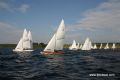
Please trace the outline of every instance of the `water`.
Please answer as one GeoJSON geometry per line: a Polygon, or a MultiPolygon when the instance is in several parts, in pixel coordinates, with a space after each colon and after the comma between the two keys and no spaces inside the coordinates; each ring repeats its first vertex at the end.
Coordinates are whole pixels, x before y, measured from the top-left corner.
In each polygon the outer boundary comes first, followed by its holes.
{"type": "Polygon", "coordinates": [[[65,52],[65,54],[49,55],[41,55],[40,52],[43,49],[35,49],[35,51],[31,53],[18,53],[12,52],[12,49],[8,49],[6,48],[4,49],[0,49],[0,80],[120,80],[120,50],[102,50],[84,51],[70,51],[66,49],[64,50],[65,52]]]}

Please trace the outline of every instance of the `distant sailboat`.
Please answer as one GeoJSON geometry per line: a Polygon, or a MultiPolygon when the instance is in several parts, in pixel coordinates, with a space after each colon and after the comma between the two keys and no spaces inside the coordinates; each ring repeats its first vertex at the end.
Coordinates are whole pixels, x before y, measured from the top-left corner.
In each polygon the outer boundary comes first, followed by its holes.
{"type": "Polygon", "coordinates": [[[99,50],[100,49],[102,49],[102,44],[101,42],[99,50]]]}
{"type": "Polygon", "coordinates": [[[76,41],[74,39],[73,42],[71,46],[70,45],[69,50],[77,50],[78,48],[76,44],[76,41]]]}
{"type": "Polygon", "coordinates": [[[108,43],[107,43],[104,49],[109,49],[108,43]]]}
{"type": "Polygon", "coordinates": [[[32,37],[31,32],[29,30],[29,34],[25,28],[23,34],[23,35],[19,42],[18,43],[15,49],[12,50],[15,51],[21,51],[19,52],[28,51],[33,51],[32,37]]]}
{"type": "Polygon", "coordinates": [[[88,37],[85,41],[84,46],[83,44],[82,50],[91,50],[92,46],[92,43],[88,37]]]}
{"type": "Polygon", "coordinates": [[[65,29],[64,20],[62,20],[57,31],[53,36],[51,40],[49,42],[45,49],[44,48],[43,52],[40,53],[45,54],[58,54],[65,53],[60,50],[63,50],[64,40],[65,33],[65,29]]]}
{"type": "Polygon", "coordinates": [[[97,49],[96,43],[95,45],[94,43],[93,49],[97,49]]]}
{"type": "Polygon", "coordinates": [[[115,49],[116,48],[115,43],[113,43],[112,48],[113,49],[115,49]]]}

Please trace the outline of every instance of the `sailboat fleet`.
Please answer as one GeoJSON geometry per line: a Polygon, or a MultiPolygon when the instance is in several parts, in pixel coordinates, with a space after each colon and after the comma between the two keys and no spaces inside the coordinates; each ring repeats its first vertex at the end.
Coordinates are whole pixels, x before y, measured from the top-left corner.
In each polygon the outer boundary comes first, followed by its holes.
{"type": "Polygon", "coordinates": [[[83,45],[81,44],[80,46],[79,42],[77,45],[75,40],[74,39],[72,44],[69,48],[69,50],[83,50],[87,51],[87,50],[100,49],[106,49],[104,50],[111,49],[115,49],[116,47],[115,43],[113,43],[111,48],[110,49],[108,42],[105,46],[105,48],[102,43],[101,43],[99,47],[97,47],[97,46],[94,42],[94,45],[91,40],[88,38],[87,37],[83,45]]]}
{"type": "MultiPolygon", "coordinates": [[[[63,49],[65,34],[65,26],[63,18],[57,30],[53,35],[53,36],[50,40],[45,48],[42,52],[39,53],[43,54],[61,54],[65,52],[62,51],[63,49]]],[[[22,36],[20,39],[20,40],[17,45],[15,49],[13,49],[13,51],[18,52],[31,51],[29,52],[33,51],[33,43],[31,31],[27,31],[25,28],[22,36]]],[[[78,42],[78,45],[74,39],[73,42],[71,46],[70,45],[69,50],[86,50],[97,49],[110,49],[109,44],[108,46],[108,42],[104,48],[103,48],[103,44],[101,43],[99,48],[98,48],[96,44],[94,44],[94,47],[92,41],[88,38],[87,37],[84,43],[85,44],[79,44],[78,42]]],[[[114,42],[111,48],[111,49],[115,49],[116,47],[115,43],[114,42]]]]}

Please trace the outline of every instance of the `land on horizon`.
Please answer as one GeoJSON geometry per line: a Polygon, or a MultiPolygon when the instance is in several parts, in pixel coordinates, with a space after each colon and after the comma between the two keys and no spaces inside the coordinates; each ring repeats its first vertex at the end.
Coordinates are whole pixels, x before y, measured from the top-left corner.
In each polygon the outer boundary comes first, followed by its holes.
{"type": "MultiPolygon", "coordinates": [[[[0,44],[0,48],[15,48],[17,45],[18,44],[0,44]]],[[[33,43],[33,48],[45,48],[47,44],[43,43],[38,43],[40,44],[36,43],[33,43]]],[[[64,44],[64,48],[69,48],[71,44],[64,44]]],[[[120,48],[120,43],[116,43],[116,48],[120,48]]],[[[99,49],[101,43],[95,43],[99,49]]],[[[109,47],[111,48],[113,43],[109,43],[109,47]]],[[[102,43],[103,45],[103,49],[107,43],[102,43]]],[[[92,45],[94,44],[93,42],[92,45]]]]}

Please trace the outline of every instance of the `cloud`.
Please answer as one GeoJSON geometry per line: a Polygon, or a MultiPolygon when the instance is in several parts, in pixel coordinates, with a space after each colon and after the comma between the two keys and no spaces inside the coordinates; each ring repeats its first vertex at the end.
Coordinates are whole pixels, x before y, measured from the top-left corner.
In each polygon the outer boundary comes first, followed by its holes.
{"type": "MultiPolygon", "coordinates": [[[[0,10],[6,10],[6,11],[10,11],[10,12],[17,12],[18,11],[18,12],[25,13],[28,11],[29,8],[30,8],[30,5],[27,4],[20,4],[20,6],[16,6],[13,3],[10,4],[10,3],[7,2],[7,1],[0,1],[0,10]]],[[[11,2],[12,2],[12,1],[11,2]]]]}
{"type": "Polygon", "coordinates": [[[2,10],[6,10],[11,11],[11,7],[8,3],[2,2],[0,0],[0,9],[2,10]]]}
{"type": "Polygon", "coordinates": [[[22,30],[15,27],[14,25],[6,23],[7,22],[0,22],[0,42],[3,43],[17,43],[18,42],[20,37],[21,37],[22,34],[22,30]],[[14,26],[14,27],[13,28],[13,26],[14,26]]]}
{"type": "Polygon", "coordinates": [[[118,30],[119,29],[120,31],[120,21],[119,23],[120,19],[120,1],[118,0],[110,0],[109,2],[105,2],[101,4],[97,7],[95,9],[89,10],[84,13],[83,14],[84,18],[79,21],[75,26],[80,29],[81,27],[85,29],[93,29],[106,28],[110,28],[118,30]]]}
{"type": "Polygon", "coordinates": [[[22,4],[18,9],[20,12],[25,13],[27,12],[30,7],[28,4],[22,4]]]}
{"type": "MultiPolygon", "coordinates": [[[[114,37],[114,41],[115,39],[116,38],[117,41],[119,38],[120,30],[120,0],[108,0],[108,2],[104,2],[100,4],[95,8],[94,9],[90,9],[86,11],[82,14],[83,18],[81,19],[75,24],[69,27],[69,30],[74,30],[79,31],[77,30],[83,31],[81,30],[86,31],[86,33],[92,32],[93,33],[92,36],[95,35],[96,35],[95,37],[99,39],[101,39],[98,36],[101,36],[102,39],[103,36],[105,41],[105,39],[107,40],[108,36],[110,40],[113,40],[113,37],[114,37]],[[115,37],[114,34],[115,35],[117,36],[115,37]],[[113,36],[111,36],[112,34],[113,36]]],[[[83,35],[85,34],[81,33],[79,34],[83,34],[83,35]]],[[[90,36],[89,33],[88,36],[90,36]]]]}

